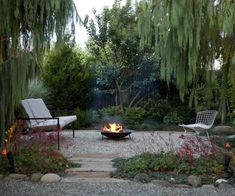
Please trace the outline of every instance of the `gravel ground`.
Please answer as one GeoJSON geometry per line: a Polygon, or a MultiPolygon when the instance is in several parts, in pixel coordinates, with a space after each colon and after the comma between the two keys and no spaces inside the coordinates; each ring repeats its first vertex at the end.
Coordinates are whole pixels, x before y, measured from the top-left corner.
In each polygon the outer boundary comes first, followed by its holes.
{"type": "Polygon", "coordinates": [[[168,132],[148,132],[140,131],[132,132],[131,136],[120,140],[113,140],[106,137],[102,137],[101,133],[96,130],[85,130],[83,131],[76,131],[75,138],[72,138],[72,133],[67,131],[62,132],[63,140],[61,152],[67,156],[67,157],[71,157],[76,155],[76,153],[112,153],[117,154],[118,157],[129,157],[139,153],[146,152],[156,152],[174,150],[178,148],[181,140],[179,137],[183,132],[174,132],[176,133],[168,132]]]}
{"type": "Polygon", "coordinates": [[[180,188],[164,187],[152,184],[143,184],[132,182],[126,181],[128,182],[108,183],[59,183],[52,183],[48,184],[38,183],[34,183],[26,181],[19,181],[15,180],[7,181],[8,180],[0,181],[0,195],[3,196],[66,196],[80,196],[84,195],[88,196],[90,195],[94,196],[98,195],[107,196],[111,195],[114,196],[173,196],[188,196],[186,195],[195,196],[230,196],[235,195],[235,189],[204,188],[180,188]]]}
{"type": "MultiPolygon", "coordinates": [[[[150,183],[144,184],[129,181],[112,183],[97,183],[85,182],[69,183],[63,182],[46,184],[41,182],[35,183],[29,181],[0,179],[0,196],[55,196],[59,195],[63,196],[88,195],[100,195],[104,196],[108,195],[117,196],[133,195],[138,196],[158,195],[165,196],[183,196],[187,195],[194,196],[207,195],[212,196],[235,195],[235,188],[208,188],[204,187],[198,188],[186,188],[166,187],[150,183]]],[[[68,131],[62,131],[63,138],[61,151],[68,157],[76,156],[76,154],[85,153],[112,153],[117,155],[117,157],[129,157],[142,152],[151,151],[159,151],[164,150],[164,151],[176,149],[178,148],[181,141],[179,137],[182,133],[156,132],[132,132],[130,140],[129,138],[115,141],[107,138],[103,138],[99,132],[95,130],[85,131],[76,131],[76,137],[72,139],[72,132],[68,131]]]]}

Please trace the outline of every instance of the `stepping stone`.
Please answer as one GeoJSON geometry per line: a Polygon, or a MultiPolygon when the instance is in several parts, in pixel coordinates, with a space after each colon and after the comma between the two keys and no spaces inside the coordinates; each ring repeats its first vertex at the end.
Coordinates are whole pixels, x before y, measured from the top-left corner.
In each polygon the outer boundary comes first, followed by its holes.
{"type": "Polygon", "coordinates": [[[76,163],[80,163],[82,167],[76,168],[70,168],[66,170],[67,176],[62,178],[60,182],[116,182],[125,181],[121,179],[110,178],[110,172],[114,171],[117,169],[112,167],[112,159],[116,158],[117,156],[116,154],[96,153],[85,153],[81,154],[77,153],[76,155],[71,158],[69,158],[69,161],[76,163]]]}
{"type": "Polygon", "coordinates": [[[93,160],[95,161],[89,160],[91,161],[80,161],[78,162],[82,164],[81,167],[77,168],[70,168],[65,171],[67,172],[71,172],[88,171],[104,171],[111,172],[115,170],[115,168],[113,168],[112,163],[111,161],[97,161],[93,160]]]}
{"type": "Polygon", "coordinates": [[[73,154],[72,160],[74,158],[108,158],[113,159],[118,157],[118,155],[114,153],[77,153],[73,154]]]}
{"type": "Polygon", "coordinates": [[[63,178],[62,177],[61,182],[90,182],[105,183],[120,182],[124,182],[127,180],[112,178],[93,178],[95,177],[91,178],[82,178],[78,176],[73,176],[75,177],[69,177],[63,178]]]}
{"type": "Polygon", "coordinates": [[[86,178],[109,178],[110,176],[110,172],[96,172],[98,171],[94,172],[84,172],[80,171],[82,172],[78,172],[72,173],[72,172],[67,175],[67,177],[71,177],[86,178]]]}

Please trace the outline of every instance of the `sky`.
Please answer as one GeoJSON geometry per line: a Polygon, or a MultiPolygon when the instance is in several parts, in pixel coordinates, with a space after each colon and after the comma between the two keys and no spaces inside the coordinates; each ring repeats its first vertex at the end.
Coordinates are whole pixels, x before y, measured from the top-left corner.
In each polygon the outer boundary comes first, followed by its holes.
{"type": "MultiPolygon", "coordinates": [[[[78,13],[83,20],[85,16],[86,15],[93,16],[93,12],[91,11],[94,9],[99,13],[104,9],[102,8],[107,7],[111,8],[113,3],[114,3],[114,0],[74,0],[74,2],[77,8],[78,13]]],[[[76,42],[81,48],[85,48],[85,41],[87,40],[88,36],[84,27],[81,27],[78,22],[76,26],[76,42]]]]}

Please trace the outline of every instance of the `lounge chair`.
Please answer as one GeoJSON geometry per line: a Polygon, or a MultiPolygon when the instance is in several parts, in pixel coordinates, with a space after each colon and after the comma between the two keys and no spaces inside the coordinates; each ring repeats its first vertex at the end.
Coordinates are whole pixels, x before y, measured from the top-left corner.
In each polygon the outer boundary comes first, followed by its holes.
{"type": "MultiPolygon", "coordinates": [[[[33,129],[56,130],[58,131],[58,150],[59,148],[59,131],[61,130],[67,125],[77,120],[77,116],[76,115],[66,116],[56,117],[52,117],[43,100],[39,98],[37,99],[29,98],[31,99],[27,99],[21,100],[21,103],[25,110],[28,115],[28,118],[20,118],[22,119],[29,120],[28,127],[29,129],[33,129]]],[[[74,126],[73,128],[73,137],[75,137],[74,126]]]]}

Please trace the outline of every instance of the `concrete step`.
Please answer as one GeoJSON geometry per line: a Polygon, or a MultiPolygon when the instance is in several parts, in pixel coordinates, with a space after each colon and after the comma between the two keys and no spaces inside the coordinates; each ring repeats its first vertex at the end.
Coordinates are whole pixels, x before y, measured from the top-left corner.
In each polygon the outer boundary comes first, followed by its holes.
{"type": "Polygon", "coordinates": [[[110,162],[114,159],[110,158],[98,158],[84,157],[75,157],[68,159],[68,160],[75,163],[93,162],[110,162]]]}
{"type": "Polygon", "coordinates": [[[97,171],[101,172],[102,171],[110,172],[115,171],[115,168],[112,167],[112,163],[106,162],[87,162],[86,164],[82,164],[81,167],[77,168],[70,168],[66,170],[67,173],[70,172],[88,171],[97,171]]]}
{"type": "Polygon", "coordinates": [[[123,182],[127,180],[112,178],[107,177],[103,178],[85,178],[77,176],[72,176],[74,177],[65,177],[61,178],[61,182],[91,182],[106,183],[119,182],[123,182]]]}
{"type": "Polygon", "coordinates": [[[110,176],[110,172],[99,172],[95,171],[97,172],[85,171],[80,171],[78,172],[68,172],[66,176],[67,177],[71,177],[86,178],[109,178],[110,176]]]}
{"type": "Polygon", "coordinates": [[[68,160],[75,163],[80,163],[82,167],[76,168],[70,168],[65,171],[67,174],[66,176],[62,178],[61,182],[119,182],[124,180],[120,179],[110,178],[110,172],[114,171],[117,169],[112,167],[112,159],[116,158],[117,156],[116,154],[98,153],[77,153],[76,156],[72,155],[74,156],[68,159],[68,160]]]}
{"type": "Polygon", "coordinates": [[[69,159],[84,158],[106,158],[113,159],[118,157],[118,155],[114,153],[74,153],[69,159]]]}

